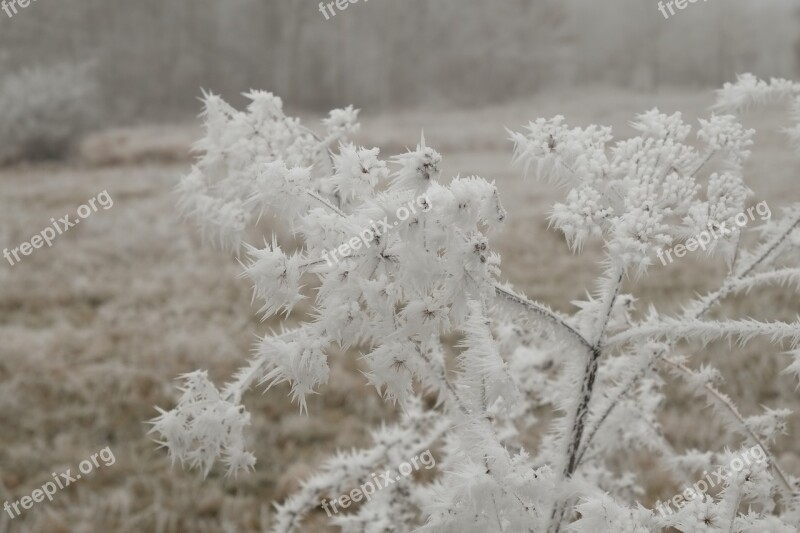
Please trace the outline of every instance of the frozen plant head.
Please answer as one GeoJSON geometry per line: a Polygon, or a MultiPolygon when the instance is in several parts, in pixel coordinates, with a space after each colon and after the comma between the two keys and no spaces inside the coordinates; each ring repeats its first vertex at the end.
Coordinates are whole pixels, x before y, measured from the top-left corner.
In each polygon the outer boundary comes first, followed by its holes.
{"type": "MultiPolygon", "coordinates": [[[[743,180],[742,167],[750,153],[747,149],[752,143],[753,131],[744,129],[734,116],[713,116],[708,120],[701,120],[696,136],[703,146],[699,151],[686,141],[692,128],[683,122],[680,112],[668,115],[654,109],[638,116],[630,125],[639,135],[614,143],[610,128],[568,128],[560,115],[549,121],[538,120],[529,124],[525,132],[511,134],[515,147],[515,161],[527,170],[534,167],[538,177],[564,184],[568,189],[565,202],[556,203],[551,214],[552,224],[563,232],[571,246],[579,251],[589,238],[601,238],[612,256],[626,269],[632,268],[641,274],[651,264],[658,250],[673,246],[679,239],[698,234],[708,227],[732,222],[732,217],[741,212],[751,192],[743,180]],[[713,157],[726,170],[722,173],[712,173],[705,188],[701,182],[701,172],[713,157]]],[[[728,241],[713,243],[730,256],[733,250],[728,241]]]]}
{"type": "Polygon", "coordinates": [[[227,475],[234,475],[243,470],[253,469],[255,462],[255,457],[244,449],[243,429],[249,424],[250,416],[242,405],[238,405],[223,396],[209,380],[206,372],[198,371],[183,376],[182,395],[175,410],[167,411],[159,410],[161,414],[152,421],[151,433],[158,433],[161,437],[160,445],[166,447],[173,463],[179,462],[201,470],[207,476],[219,456],[227,464],[227,475]]]}
{"type": "MultiPolygon", "coordinates": [[[[752,245],[742,237],[744,226],[709,243],[708,251],[723,254],[727,268],[718,288],[689,300],[672,312],[637,309],[637,275],[653,275],[652,258],[661,250],[704,232],[733,226],[752,195],[743,178],[754,135],[733,115],[719,114],[700,121],[694,135],[679,113],[645,112],[632,121],[633,137],[616,142],[607,127],[568,128],[563,117],[534,120],[522,133],[512,133],[515,163],[564,188],[564,199],[553,207],[551,221],[576,251],[592,238],[604,246],[595,288],[568,313],[559,313],[501,282],[500,257],[492,251],[490,236],[508,218],[495,183],[476,176],[441,179],[442,156],[421,139],[415,149],[385,161],[377,149],[358,146],[345,139],[358,126],[353,108],[332,112],[317,134],[283,114],[281,101],[269,93],[251,92],[249,108],[240,112],[211,94],[206,97],[205,135],[198,144],[201,156],[179,187],[182,209],[211,240],[238,254],[264,318],[290,312],[303,300],[309,312],[291,319],[294,328],[263,336],[250,359],[220,391],[202,371],[186,375],[178,404],[153,420],[153,430],[174,461],[208,472],[220,458],[230,474],[253,468],[256,458],[245,450],[245,428],[251,420],[241,401],[253,386],[286,387],[302,413],[314,407],[306,398],[321,391],[331,377],[329,357],[358,357],[365,381],[398,410],[395,422],[378,427],[361,449],[335,453],[296,493],[277,506],[271,528],[276,533],[304,531],[306,517],[323,502],[331,502],[416,457],[429,472],[392,481],[332,520],[346,531],[371,531],[377,527],[435,533],[653,531],[671,527],[683,531],[790,531],[797,527],[800,505],[796,479],[782,468],[769,448],[786,428],[790,410],[776,406],[746,417],[727,393],[717,367],[692,361],[694,353],[716,339],[743,344],[757,336],[791,346],[790,379],[800,377],[799,323],[729,318],[718,308],[727,296],[773,284],[800,286],[800,205],[790,206],[774,217],[765,202],[752,208],[764,221],[752,245]],[[667,394],[665,373],[682,382],[688,391],[713,406],[726,431],[719,438],[747,454],[675,449],[659,420],[667,394]],[[644,453],[679,485],[703,475],[676,496],[680,508],[665,514],[640,505],[645,486],[640,465],[627,459],[644,453]],[[258,219],[269,214],[293,232],[300,246],[254,235],[258,219]],[[707,494],[708,474],[722,464],[736,469],[707,494]],[[752,450],[761,450],[765,460],[753,460],[752,450]]],[[[720,110],[800,94],[792,83],[745,78],[723,90],[720,110]]]]}

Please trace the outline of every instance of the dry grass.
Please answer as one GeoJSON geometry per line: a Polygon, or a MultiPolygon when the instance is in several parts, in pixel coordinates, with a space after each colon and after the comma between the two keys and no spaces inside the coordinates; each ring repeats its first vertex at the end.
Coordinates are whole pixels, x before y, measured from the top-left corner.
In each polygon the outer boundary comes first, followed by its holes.
{"type": "Polygon", "coordinates": [[[187,126],[148,126],[133,128],[120,128],[103,131],[90,135],[83,139],[78,149],[79,158],[88,165],[97,166],[132,165],[145,164],[150,162],[173,163],[190,161],[192,144],[199,136],[201,131],[199,127],[187,126]]]}
{"type": "MultiPolygon", "coordinates": [[[[362,443],[369,428],[391,414],[359,375],[353,357],[336,355],[329,387],[309,404],[309,416],[301,416],[281,388],[245,398],[253,416],[252,448],[259,460],[257,472],[232,482],[213,472],[207,481],[169,465],[165,455],[145,436],[154,405],[170,406],[175,400],[174,376],[198,368],[207,368],[219,383],[247,356],[256,335],[267,332],[250,303],[250,291],[234,259],[202,245],[194,230],[179,220],[171,190],[187,164],[143,164],[139,147],[126,154],[125,133],[94,141],[100,156],[74,167],[40,166],[0,171],[0,248],[15,246],[106,188],[114,200],[114,208],[99,212],[14,267],[0,266],[0,473],[0,500],[20,498],[50,479],[50,473],[71,468],[109,444],[117,461],[56,495],[54,503],[41,503],[14,521],[0,514],[0,532],[211,531],[260,531],[266,526],[270,500],[284,496],[300,477],[334,449],[362,443]],[[96,168],[97,164],[120,163],[127,166],[96,168]]],[[[561,113],[572,123],[610,122],[622,136],[633,113],[656,104],[668,111],[683,109],[691,119],[710,103],[710,95],[641,95],[602,93],[589,97],[573,94],[466,112],[413,112],[367,119],[359,142],[374,140],[391,151],[415,144],[423,127],[430,145],[443,147],[447,173],[477,174],[496,179],[510,216],[509,225],[492,240],[503,257],[504,274],[524,291],[565,311],[592,286],[597,250],[587,249],[582,259],[571,254],[558,234],[546,230],[548,206],[561,193],[533,180],[525,181],[509,166],[510,150],[503,127],[517,128],[531,118],[561,113]]],[[[760,405],[797,407],[794,384],[779,372],[778,359],[759,355],[776,350],[757,343],[731,356],[725,344],[697,351],[702,359],[715,359],[727,378],[726,392],[745,399],[744,412],[755,413],[760,405]]],[[[686,296],[712,287],[722,268],[702,264],[690,257],[666,268],[654,268],[643,284],[642,300],[673,308],[686,296]]],[[[768,200],[774,209],[791,199],[794,161],[774,133],[760,134],[752,168],[757,198],[768,200]]],[[[675,400],[665,407],[664,420],[668,438],[675,446],[722,446],[710,411],[675,388],[675,400]]],[[[797,297],[777,290],[726,303],[723,313],[792,319],[798,311],[797,297]]],[[[777,445],[789,471],[800,474],[796,430],[777,445]]],[[[675,490],[656,472],[648,474],[649,498],[670,495],[675,490]]],[[[783,124],[777,111],[752,122],[755,127],[775,128],[783,124]]],[[[172,139],[187,139],[187,134],[172,132],[172,139]]],[[[129,147],[148,143],[126,141],[129,147]]]]}

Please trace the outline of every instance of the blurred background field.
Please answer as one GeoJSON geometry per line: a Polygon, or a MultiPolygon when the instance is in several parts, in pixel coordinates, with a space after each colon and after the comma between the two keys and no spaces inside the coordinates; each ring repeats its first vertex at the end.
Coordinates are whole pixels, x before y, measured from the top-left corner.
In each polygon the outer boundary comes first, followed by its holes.
{"type": "Polygon", "coordinates": [[[746,70],[760,76],[793,76],[800,68],[800,7],[795,0],[710,0],[693,4],[665,21],[654,0],[507,0],[493,3],[476,0],[360,0],[328,21],[318,10],[318,1],[286,2],[274,0],[136,0],[63,0],[31,4],[12,18],[0,17],[0,70],[4,75],[22,68],[64,62],[93,62],[100,90],[96,106],[106,122],[161,121],[195,115],[200,86],[239,103],[238,94],[251,88],[266,88],[284,96],[291,106],[320,109],[354,103],[372,112],[399,106],[472,106],[529,96],[534,93],[597,83],[649,91],[672,87],[715,87],[746,70]]]}
{"type": "MultiPolygon", "coordinates": [[[[281,387],[245,398],[254,419],[250,433],[258,463],[256,473],[227,481],[215,470],[207,480],[174,467],[146,434],[155,405],[170,406],[176,399],[175,376],[203,367],[220,383],[248,356],[254,339],[278,324],[260,323],[236,259],[204,245],[195,229],[179,219],[173,187],[190,166],[201,87],[218,92],[240,105],[239,93],[252,87],[273,90],[312,128],[327,107],[351,104],[363,108],[363,126],[355,141],[392,155],[416,144],[421,134],[445,156],[443,177],[476,174],[496,180],[510,217],[504,229],[492,236],[492,247],[502,255],[503,275],[524,292],[565,312],[593,286],[598,251],[589,246],[580,257],[571,253],[558,233],[547,230],[549,206],[564,193],[512,169],[507,128],[517,129],[536,117],[563,114],[572,125],[607,124],[622,138],[632,133],[626,121],[654,105],[667,112],[683,111],[687,122],[706,115],[716,86],[748,70],[762,76],[797,77],[800,66],[800,10],[790,1],[715,0],[694,4],[666,22],[653,3],[639,0],[580,1],[374,0],[353,5],[327,22],[312,2],[169,0],[37,1],[10,20],[0,13],[0,86],[26,68],[78,64],[91,84],[63,98],[78,114],[39,113],[43,105],[29,97],[24,102],[39,126],[30,129],[34,145],[57,119],[69,145],[57,153],[17,150],[0,171],[0,248],[14,247],[105,189],[115,202],[13,267],[0,265],[0,501],[17,499],[109,444],[117,460],[13,521],[0,513],[0,532],[266,531],[271,501],[283,497],[332,450],[361,444],[370,427],[393,415],[361,376],[353,353],[333,356],[331,381],[302,416],[281,387]]],[[[725,389],[752,415],[760,406],[800,408],[793,380],[778,373],[784,360],[760,356],[775,349],[755,343],[743,350],[719,343],[686,349],[701,361],[713,358],[726,377],[725,389]]],[[[799,197],[797,163],[779,129],[789,123],[782,108],[746,114],[745,123],[759,130],[748,171],[755,201],[767,200],[773,212],[799,197]]],[[[715,287],[724,267],[689,256],[668,267],[655,266],[644,281],[639,310],[651,303],[671,310],[687,296],[715,287]]],[[[664,418],[668,441],[676,447],[722,447],[712,412],[671,383],[664,418]]],[[[719,313],[793,320],[800,310],[795,292],[780,288],[727,301],[719,313]]],[[[775,446],[788,471],[800,475],[799,419],[793,417],[794,429],[775,446]]],[[[661,471],[647,470],[645,503],[676,492],[661,471]]],[[[0,149],[19,141],[18,131],[0,111],[0,149]]],[[[0,110],[22,108],[18,83],[0,93],[0,110]]],[[[57,85],[37,83],[47,103],[57,85]]]]}

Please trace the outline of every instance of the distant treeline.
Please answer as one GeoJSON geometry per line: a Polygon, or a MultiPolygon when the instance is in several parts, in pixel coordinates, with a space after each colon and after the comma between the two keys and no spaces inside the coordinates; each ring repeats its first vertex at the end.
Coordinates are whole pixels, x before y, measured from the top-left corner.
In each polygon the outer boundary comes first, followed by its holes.
{"type": "Polygon", "coordinates": [[[250,88],[266,88],[280,94],[291,106],[320,108],[349,103],[372,109],[421,103],[473,105],[509,99],[545,89],[603,83],[648,90],[665,86],[715,86],[746,70],[762,76],[794,76],[800,73],[800,9],[792,0],[711,0],[697,3],[665,21],[654,0],[376,0],[354,4],[327,21],[314,0],[40,0],[10,20],[0,16],[0,74],[26,66],[92,59],[102,92],[101,107],[110,121],[180,118],[197,111],[201,86],[236,100],[237,94],[250,88]]]}

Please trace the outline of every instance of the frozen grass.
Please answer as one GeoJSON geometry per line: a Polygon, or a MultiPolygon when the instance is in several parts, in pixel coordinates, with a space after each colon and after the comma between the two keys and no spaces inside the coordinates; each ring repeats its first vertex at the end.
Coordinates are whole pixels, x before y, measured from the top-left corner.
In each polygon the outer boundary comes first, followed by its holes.
{"type": "Polygon", "coordinates": [[[121,128],[104,131],[87,136],[82,142],[79,148],[79,156],[87,164],[94,166],[134,165],[152,162],[173,163],[191,160],[191,146],[201,133],[199,127],[185,126],[163,126],[121,128]]]}
{"type": "MultiPolygon", "coordinates": [[[[108,444],[118,460],[57,494],[53,503],[40,503],[15,521],[0,513],[0,532],[201,531],[260,531],[268,524],[269,502],[286,494],[300,477],[334,449],[361,443],[368,428],[390,414],[359,374],[354,355],[336,356],[329,386],[309,403],[309,416],[301,416],[290,403],[284,386],[263,394],[253,391],[246,400],[253,417],[251,448],[259,459],[256,473],[227,481],[215,470],[206,481],[169,464],[165,454],[145,436],[154,405],[170,406],[175,400],[174,376],[205,367],[218,382],[226,379],[249,352],[255,337],[275,324],[260,324],[250,303],[250,290],[235,260],[203,245],[193,228],[178,219],[172,187],[187,165],[140,164],[108,168],[40,166],[0,171],[0,248],[15,246],[106,188],[114,200],[114,208],[99,212],[12,268],[5,261],[0,271],[0,501],[20,498],[50,479],[50,473],[71,468],[108,444]]],[[[573,256],[557,233],[546,230],[549,205],[562,192],[528,179],[510,167],[510,150],[504,127],[516,128],[534,117],[563,113],[572,124],[609,123],[623,136],[632,115],[656,104],[664,111],[682,110],[689,120],[701,115],[712,100],[711,94],[626,94],[597,91],[591,95],[565,94],[481,110],[438,112],[424,110],[367,118],[358,140],[383,146],[385,155],[415,144],[421,129],[445,157],[445,177],[457,172],[496,179],[510,216],[508,226],[493,239],[493,247],[503,255],[503,273],[523,291],[562,310],[571,310],[570,301],[585,294],[598,270],[592,261],[597,252],[589,247],[582,257],[573,256]]],[[[728,380],[723,389],[741,400],[745,414],[752,414],[761,406],[798,408],[798,397],[790,378],[776,374],[781,367],[774,359],[749,357],[763,347],[755,342],[743,351],[718,342],[702,350],[687,346],[687,353],[715,359],[728,380]]],[[[785,124],[779,112],[747,118],[747,124],[759,129],[750,182],[758,200],[767,200],[773,209],[800,196],[792,170],[799,168],[775,130],[785,124]]],[[[711,411],[670,384],[673,399],[663,412],[668,439],[675,447],[722,447],[711,411]]],[[[651,269],[645,300],[668,308],[684,296],[712,287],[723,266],[709,267],[688,256],[670,266],[651,269]]],[[[720,312],[737,316],[760,315],[793,320],[800,309],[796,295],[777,289],[727,302],[720,312]]],[[[800,474],[799,432],[795,429],[776,446],[789,472],[800,474]]],[[[657,470],[649,472],[647,502],[676,492],[657,470]]],[[[140,161],[113,140],[106,140],[117,161],[140,161]]],[[[171,139],[189,138],[172,130],[171,139]]]]}

